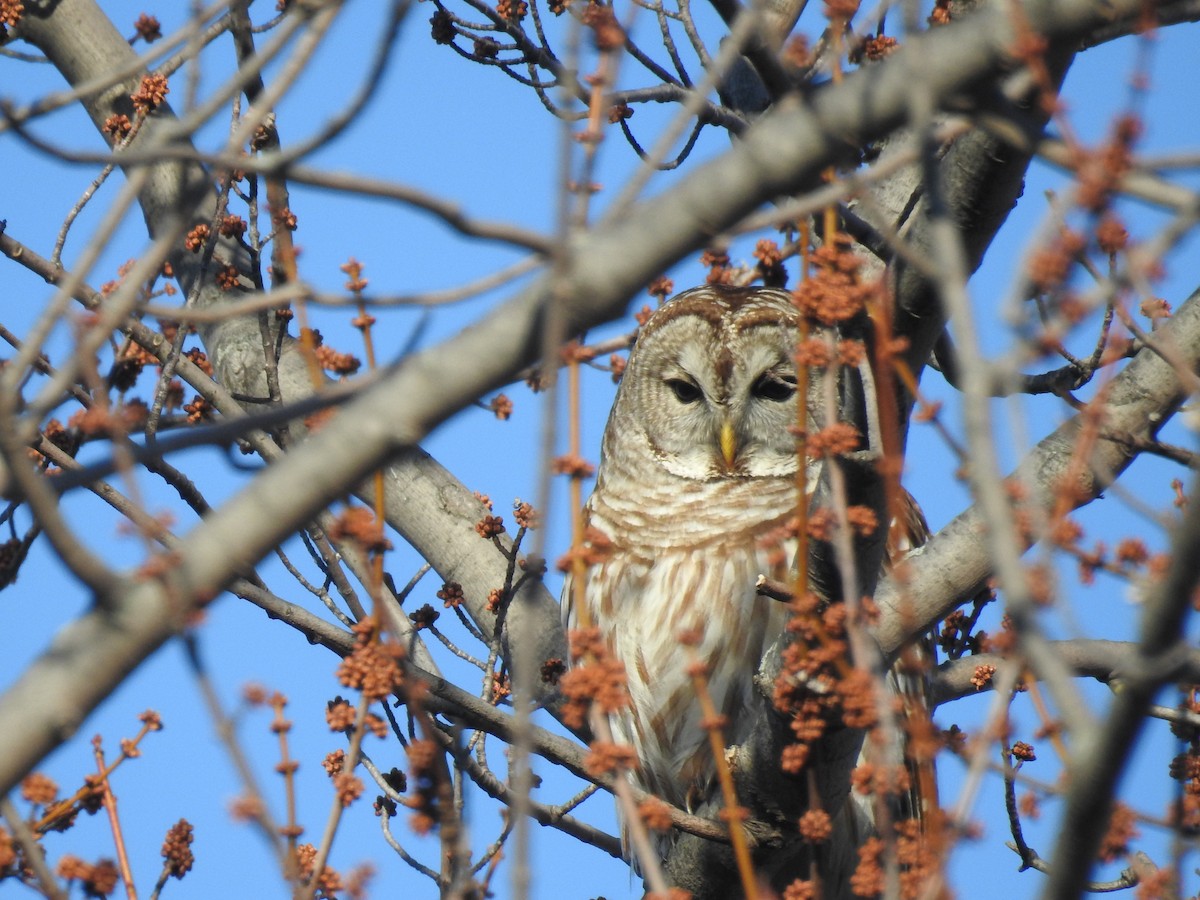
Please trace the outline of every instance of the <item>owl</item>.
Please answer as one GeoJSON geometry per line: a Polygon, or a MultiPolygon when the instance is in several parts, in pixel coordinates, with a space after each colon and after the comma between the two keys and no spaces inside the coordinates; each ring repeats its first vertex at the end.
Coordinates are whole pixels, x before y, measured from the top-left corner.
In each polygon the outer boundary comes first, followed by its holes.
{"type": "MultiPolygon", "coordinates": [[[[712,701],[724,718],[727,745],[744,733],[752,703],[753,681],[767,649],[784,635],[790,609],[757,591],[761,576],[785,581],[792,577],[796,540],[779,537],[797,509],[801,487],[811,496],[821,477],[821,462],[806,461],[801,473],[794,428],[798,423],[796,349],[800,325],[790,292],[773,288],[710,285],[682,292],[651,315],[639,331],[605,428],[596,485],[584,511],[586,524],[600,534],[605,551],[586,572],[581,593],[568,580],[563,593],[564,623],[571,629],[585,621],[597,626],[609,650],[624,664],[631,704],[627,712],[610,718],[615,740],[634,746],[640,765],[634,776],[645,789],[689,811],[712,795],[715,766],[689,670],[696,661],[705,664],[712,701]],[[576,608],[577,597],[586,605],[586,616],[576,608]]],[[[920,511],[904,492],[905,514],[890,528],[889,551],[895,554],[924,542],[926,532],[920,511]]],[[[822,427],[823,369],[810,369],[803,416],[808,429],[822,427]]],[[[897,693],[920,692],[922,685],[911,679],[891,682],[897,693]]]]}
{"type": "MultiPolygon", "coordinates": [[[[705,663],[713,704],[727,719],[726,740],[736,733],[751,703],[754,677],[766,649],[784,633],[788,606],[756,592],[759,576],[787,579],[794,554],[772,549],[770,539],[795,513],[799,494],[798,463],[793,427],[797,422],[797,315],[789,292],[771,288],[743,288],[713,285],[685,291],[657,310],[640,329],[606,426],[595,488],[585,508],[586,523],[610,542],[603,559],[587,569],[582,595],[590,621],[625,667],[631,705],[628,713],[611,719],[615,739],[635,747],[641,765],[635,776],[644,788],[681,807],[693,808],[708,795],[716,770],[688,669],[693,662],[705,663]]],[[[568,629],[581,622],[569,582],[562,600],[568,629]]]]}

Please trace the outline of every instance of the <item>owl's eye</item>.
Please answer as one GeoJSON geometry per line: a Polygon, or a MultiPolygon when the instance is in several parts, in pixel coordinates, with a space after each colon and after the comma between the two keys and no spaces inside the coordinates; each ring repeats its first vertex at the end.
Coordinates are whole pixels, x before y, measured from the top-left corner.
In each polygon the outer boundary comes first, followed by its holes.
{"type": "Polygon", "coordinates": [[[750,390],[754,397],[775,402],[785,402],[794,395],[796,388],[796,382],[794,376],[781,376],[771,372],[764,372],[756,381],[750,390]]]}
{"type": "Polygon", "coordinates": [[[699,387],[694,383],[688,380],[679,378],[670,378],[665,381],[666,385],[670,388],[679,402],[685,404],[690,404],[696,402],[701,399],[702,393],[699,387]]]}

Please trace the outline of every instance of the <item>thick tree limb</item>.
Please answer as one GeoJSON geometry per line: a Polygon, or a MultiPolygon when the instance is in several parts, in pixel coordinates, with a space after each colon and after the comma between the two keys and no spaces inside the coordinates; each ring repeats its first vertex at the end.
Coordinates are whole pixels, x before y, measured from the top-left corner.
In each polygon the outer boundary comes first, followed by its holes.
{"type": "MultiPolygon", "coordinates": [[[[881,584],[875,599],[884,612],[875,635],[886,655],[895,655],[906,641],[977,593],[992,574],[991,560],[981,536],[987,525],[978,506],[971,507],[952,520],[924,546],[907,557],[904,586],[892,575],[881,584]]],[[[1104,403],[1103,433],[1127,437],[1123,440],[1099,436],[1071,488],[1075,507],[1092,501],[1125,470],[1138,454],[1137,448],[1155,436],[1177,410],[1183,396],[1176,368],[1146,347],[1115,378],[1100,402],[1104,403]]],[[[1085,420],[1085,412],[1066,421],[1040,443],[1009,478],[1025,486],[1029,498],[1046,510],[1067,486],[1061,481],[1069,472],[1085,420]]],[[[1200,368],[1200,292],[1189,298],[1156,334],[1156,339],[1169,345],[1193,372],[1200,368]]]]}

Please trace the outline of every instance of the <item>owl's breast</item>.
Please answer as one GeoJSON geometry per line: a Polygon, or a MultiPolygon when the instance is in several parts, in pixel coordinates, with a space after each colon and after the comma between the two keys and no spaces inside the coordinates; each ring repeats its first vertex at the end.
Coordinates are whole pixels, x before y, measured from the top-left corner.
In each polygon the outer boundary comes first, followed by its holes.
{"type": "Polygon", "coordinates": [[[710,552],[715,545],[741,547],[762,540],[794,514],[798,494],[793,477],[766,478],[719,478],[706,481],[675,479],[653,487],[616,490],[602,482],[588,501],[586,513],[588,523],[606,535],[613,543],[633,555],[653,558],[665,551],[710,552]]]}
{"type": "Polygon", "coordinates": [[[707,674],[706,687],[716,707],[727,718],[726,744],[737,742],[752,701],[753,678],[768,647],[783,634],[788,614],[787,606],[757,593],[758,576],[768,572],[768,559],[753,531],[685,547],[634,551],[615,543],[609,557],[589,571],[585,594],[592,616],[614,653],[623,661],[631,700],[630,714],[613,721],[615,734],[637,748],[647,786],[680,805],[712,776],[713,764],[691,674],[696,663],[702,663],[707,674]]]}
{"type": "Polygon", "coordinates": [[[613,718],[614,736],[635,746],[641,759],[643,784],[677,804],[684,804],[712,778],[713,763],[691,674],[697,662],[706,670],[706,689],[729,724],[724,735],[727,745],[739,741],[753,701],[753,680],[767,648],[783,635],[788,615],[786,605],[757,593],[758,576],[785,577],[795,554],[794,541],[777,542],[783,526],[794,513],[797,491],[793,477],[711,479],[705,481],[632,479],[608,467],[586,507],[588,525],[604,535],[602,558],[587,570],[583,596],[591,618],[624,666],[631,700],[629,714],[613,718]]]}

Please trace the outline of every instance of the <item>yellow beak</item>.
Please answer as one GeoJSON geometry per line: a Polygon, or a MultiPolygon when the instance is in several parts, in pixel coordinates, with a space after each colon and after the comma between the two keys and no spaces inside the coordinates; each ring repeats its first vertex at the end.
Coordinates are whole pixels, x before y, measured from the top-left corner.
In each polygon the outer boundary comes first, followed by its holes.
{"type": "Polygon", "coordinates": [[[734,464],[738,451],[737,440],[732,423],[727,420],[722,423],[719,435],[719,443],[722,455],[726,468],[732,468],[734,464]]]}

